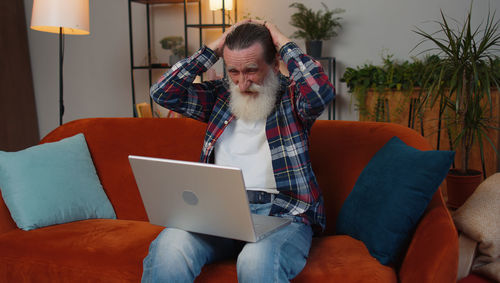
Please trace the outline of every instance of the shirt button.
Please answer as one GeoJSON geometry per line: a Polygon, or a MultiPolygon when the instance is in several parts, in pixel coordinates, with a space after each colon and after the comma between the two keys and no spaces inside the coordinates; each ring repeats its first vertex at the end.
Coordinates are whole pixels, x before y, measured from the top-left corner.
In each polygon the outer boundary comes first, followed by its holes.
{"type": "Polygon", "coordinates": [[[225,122],[224,120],[224,124],[227,125],[228,123],[227,119],[225,122]]]}

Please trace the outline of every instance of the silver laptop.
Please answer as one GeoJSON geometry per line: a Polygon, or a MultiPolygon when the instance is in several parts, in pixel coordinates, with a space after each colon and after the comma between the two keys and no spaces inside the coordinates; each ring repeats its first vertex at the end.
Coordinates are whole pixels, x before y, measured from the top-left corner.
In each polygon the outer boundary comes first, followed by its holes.
{"type": "Polygon", "coordinates": [[[129,155],[129,159],[149,220],[153,224],[182,229],[187,231],[235,239],[250,242],[256,242],[280,228],[289,224],[291,220],[278,217],[251,214],[243,179],[241,169],[200,163],[129,155]]]}

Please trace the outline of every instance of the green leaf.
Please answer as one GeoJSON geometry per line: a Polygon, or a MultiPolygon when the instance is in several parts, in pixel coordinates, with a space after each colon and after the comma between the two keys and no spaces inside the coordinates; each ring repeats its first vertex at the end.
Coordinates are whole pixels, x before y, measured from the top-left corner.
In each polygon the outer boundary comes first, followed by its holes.
{"type": "Polygon", "coordinates": [[[333,37],[337,36],[337,30],[343,26],[339,23],[342,18],[335,15],[343,13],[346,11],[345,10],[338,8],[331,10],[323,3],[324,10],[314,11],[301,3],[295,2],[288,6],[297,10],[293,15],[292,13],[290,24],[299,29],[292,34],[292,38],[301,38],[307,40],[327,40],[333,37]]]}

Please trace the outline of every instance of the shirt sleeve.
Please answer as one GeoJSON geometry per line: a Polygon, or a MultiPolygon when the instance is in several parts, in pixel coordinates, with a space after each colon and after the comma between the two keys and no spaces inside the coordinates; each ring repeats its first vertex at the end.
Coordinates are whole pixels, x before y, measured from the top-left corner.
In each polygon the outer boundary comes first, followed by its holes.
{"type": "Polygon", "coordinates": [[[209,118],[218,92],[223,85],[222,80],[210,81],[199,83],[194,83],[195,77],[207,71],[219,59],[215,52],[204,45],[193,55],[178,62],[157,81],[150,89],[150,95],[155,102],[164,107],[188,117],[206,122],[209,118]]]}
{"type": "Polygon", "coordinates": [[[320,63],[314,60],[303,52],[295,43],[289,42],[280,49],[280,54],[288,69],[292,83],[292,91],[294,95],[296,111],[304,122],[311,122],[315,120],[331,102],[335,96],[334,88],[328,77],[324,72],[320,63]]]}

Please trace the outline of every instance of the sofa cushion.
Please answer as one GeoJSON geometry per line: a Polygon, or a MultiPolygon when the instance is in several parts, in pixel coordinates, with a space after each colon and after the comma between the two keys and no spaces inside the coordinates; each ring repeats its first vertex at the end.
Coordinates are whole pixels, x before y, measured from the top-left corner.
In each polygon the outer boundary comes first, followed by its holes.
{"type": "Polygon", "coordinates": [[[92,219],[45,227],[29,231],[15,230],[0,235],[0,267],[0,282],[19,282],[19,278],[27,278],[36,279],[36,282],[88,282],[139,282],[142,274],[142,260],[147,254],[149,245],[161,231],[163,227],[140,221],[100,219],[92,219]]]}
{"type": "MultiPolygon", "coordinates": [[[[379,263],[376,259],[372,257],[363,243],[348,236],[324,236],[326,237],[314,238],[306,265],[300,274],[290,282],[361,282],[385,282],[383,283],[397,282],[397,276],[394,269],[379,263]]],[[[219,263],[210,264],[204,267],[196,282],[237,282],[236,277],[236,266],[234,261],[227,261],[219,263]]]]}
{"type": "Polygon", "coordinates": [[[114,211],[101,185],[94,166],[83,134],[79,134],[53,143],[47,143],[16,152],[6,152],[0,151],[0,186],[2,195],[12,217],[18,227],[24,230],[29,230],[50,225],[91,218],[116,218],[114,211]]]}
{"type": "Polygon", "coordinates": [[[129,163],[128,155],[136,155],[192,161],[198,161],[203,143],[204,134],[206,127],[206,123],[198,122],[192,119],[167,119],[145,118],[140,119],[132,118],[89,118],[69,122],[58,128],[43,138],[42,142],[52,142],[83,132],[95,166],[102,185],[119,219],[149,221],[129,163]]]}
{"type": "Polygon", "coordinates": [[[473,263],[469,264],[464,272],[468,274],[471,266],[473,271],[500,282],[500,223],[499,219],[500,209],[500,173],[495,173],[482,182],[464,204],[454,212],[453,217],[458,230],[464,233],[460,239],[469,238],[473,243],[477,243],[477,254],[474,252],[476,245],[470,250],[470,254],[462,254],[466,249],[461,250],[461,257],[470,257],[474,259],[473,263]]]}
{"type": "Polygon", "coordinates": [[[376,153],[361,173],[353,189],[347,198],[342,207],[337,220],[336,230],[338,234],[346,234],[364,242],[371,254],[383,264],[397,264],[408,244],[414,229],[432,197],[446,175],[454,158],[454,152],[448,151],[421,151],[407,145],[398,138],[393,137],[376,153]]]}

